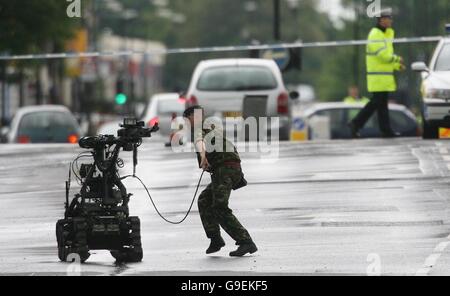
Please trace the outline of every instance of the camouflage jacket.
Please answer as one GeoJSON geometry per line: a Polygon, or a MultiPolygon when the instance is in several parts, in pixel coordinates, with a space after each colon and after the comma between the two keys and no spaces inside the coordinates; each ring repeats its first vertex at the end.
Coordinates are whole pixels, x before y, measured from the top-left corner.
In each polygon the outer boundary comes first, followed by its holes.
{"type": "Polygon", "coordinates": [[[241,162],[239,154],[235,146],[228,140],[226,138],[223,130],[216,128],[211,129],[198,129],[194,131],[193,140],[195,144],[199,141],[204,141],[206,148],[206,156],[208,161],[210,165],[213,170],[221,167],[228,162],[239,163],[241,162]]]}

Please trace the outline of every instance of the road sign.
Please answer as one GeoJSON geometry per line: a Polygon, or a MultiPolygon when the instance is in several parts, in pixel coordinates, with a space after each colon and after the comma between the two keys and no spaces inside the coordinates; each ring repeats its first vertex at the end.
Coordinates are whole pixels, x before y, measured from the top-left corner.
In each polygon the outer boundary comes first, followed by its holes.
{"type": "Polygon", "coordinates": [[[267,59],[271,59],[275,61],[281,70],[285,70],[288,66],[290,61],[290,53],[289,49],[283,48],[279,48],[277,49],[270,49],[263,51],[262,56],[262,58],[267,59]]]}
{"type": "Polygon", "coordinates": [[[306,125],[304,120],[301,118],[297,118],[295,119],[294,119],[293,123],[293,127],[295,130],[299,130],[299,131],[304,129],[306,125]]]}
{"type": "Polygon", "coordinates": [[[309,135],[308,126],[304,118],[298,117],[297,117],[293,119],[292,123],[291,136],[290,135],[291,141],[308,141],[309,137],[309,135]]]}

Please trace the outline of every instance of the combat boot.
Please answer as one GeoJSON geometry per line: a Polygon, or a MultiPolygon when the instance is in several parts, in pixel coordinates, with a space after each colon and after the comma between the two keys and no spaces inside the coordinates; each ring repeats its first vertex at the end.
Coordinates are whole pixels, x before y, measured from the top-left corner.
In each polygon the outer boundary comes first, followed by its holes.
{"type": "Polygon", "coordinates": [[[214,238],[211,239],[211,242],[209,247],[206,251],[206,254],[212,254],[218,252],[225,246],[225,242],[221,236],[214,238]]]}
{"type": "Polygon", "coordinates": [[[252,242],[249,243],[241,244],[237,250],[233,252],[230,253],[230,256],[233,257],[242,257],[249,253],[249,254],[253,254],[258,251],[258,249],[256,245],[252,242]]]}

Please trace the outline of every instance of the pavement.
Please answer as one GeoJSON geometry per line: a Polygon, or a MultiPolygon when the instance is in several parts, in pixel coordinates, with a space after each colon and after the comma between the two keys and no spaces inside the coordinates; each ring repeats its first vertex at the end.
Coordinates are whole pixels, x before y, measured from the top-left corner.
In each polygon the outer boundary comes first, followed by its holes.
{"type": "MultiPolygon", "coordinates": [[[[0,275],[271,275],[450,275],[450,141],[424,141],[420,139],[377,140],[331,141],[304,143],[280,143],[276,153],[242,152],[243,166],[249,186],[232,194],[230,205],[236,215],[248,229],[259,248],[259,253],[243,258],[229,258],[228,253],[236,248],[230,238],[224,234],[227,245],[220,253],[208,256],[204,253],[209,243],[204,235],[196,204],[186,223],[176,226],[167,224],[158,217],[141,185],[133,180],[125,180],[128,191],[135,194],[130,205],[132,215],[141,217],[144,262],[136,264],[116,264],[108,251],[94,251],[86,264],[58,262],[55,237],[55,222],[63,217],[64,195],[69,163],[81,150],[75,146],[61,145],[0,145],[0,275]]],[[[171,220],[181,220],[188,209],[201,172],[197,168],[195,156],[189,153],[174,153],[160,142],[145,142],[140,151],[138,174],[148,186],[159,209],[171,220]]],[[[131,154],[123,153],[123,157],[127,166],[123,174],[130,173],[131,154]]],[[[209,176],[205,176],[201,186],[207,185],[209,176]]],[[[242,148],[256,148],[256,144],[251,144],[242,148]]]]}

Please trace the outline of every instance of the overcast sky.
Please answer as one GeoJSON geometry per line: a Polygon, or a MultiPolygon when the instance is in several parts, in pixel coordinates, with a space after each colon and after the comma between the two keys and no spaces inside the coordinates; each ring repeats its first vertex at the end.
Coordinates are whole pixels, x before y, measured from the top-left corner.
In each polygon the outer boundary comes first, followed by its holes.
{"type": "Polygon", "coordinates": [[[353,11],[349,11],[344,9],[341,4],[341,0],[320,0],[320,4],[319,7],[321,11],[327,12],[330,16],[330,18],[334,21],[336,25],[339,25],[339,20],[342,18],[352,18],[354,15],[353,11]]]}

